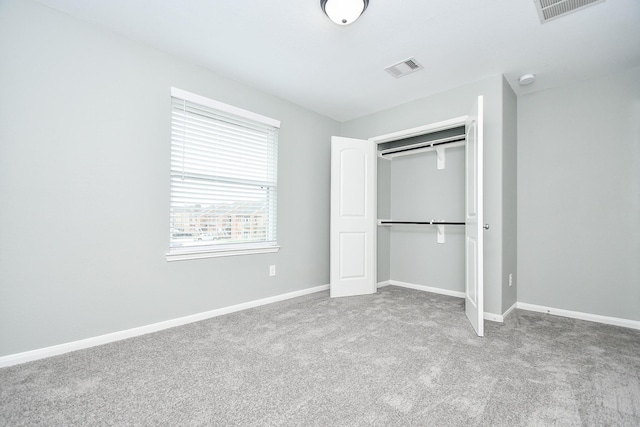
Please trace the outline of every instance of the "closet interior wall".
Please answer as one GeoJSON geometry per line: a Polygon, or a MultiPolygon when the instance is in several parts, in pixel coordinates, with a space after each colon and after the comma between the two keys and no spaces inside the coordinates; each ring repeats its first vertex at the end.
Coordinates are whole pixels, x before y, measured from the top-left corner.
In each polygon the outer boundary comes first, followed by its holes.
{"type": "MultiPolygon", "coordinates": [[[[465,146],[454,146],[445,150],[446,161],[444,169],[437,169],[437,151],[413,152],[391,159],[378,157],[378,219],[391,219],[395,221],[445,221],[464,222],[465,184],[465,146]]],[[[445,243],[437,243],[437,227],[430,225],[395,225],[378,227],[378,257],[388,257],[389,272],[379,270],[379,281],[384,278],[403,283],[441,289],[445,291],[464,292],[465,276],[464,226],[445,226],[445,243]]],[[[380,145],[378,150],[402,144],[390,144],[380,145]]],[[[463,127],[458,133],[464,133],[463,127]]]]}

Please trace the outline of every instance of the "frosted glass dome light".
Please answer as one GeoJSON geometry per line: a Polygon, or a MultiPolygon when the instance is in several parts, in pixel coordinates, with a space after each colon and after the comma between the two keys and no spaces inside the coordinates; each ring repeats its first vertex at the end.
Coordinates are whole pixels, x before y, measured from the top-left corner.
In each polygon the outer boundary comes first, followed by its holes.
{"type": "Polygon", "coordinates": [[[320,3],[322,9],[331,20],[337,24],[342,25],[347,25],[355,22],[366,9],[369,2],[368,0],[321,0],[320,3]]]}

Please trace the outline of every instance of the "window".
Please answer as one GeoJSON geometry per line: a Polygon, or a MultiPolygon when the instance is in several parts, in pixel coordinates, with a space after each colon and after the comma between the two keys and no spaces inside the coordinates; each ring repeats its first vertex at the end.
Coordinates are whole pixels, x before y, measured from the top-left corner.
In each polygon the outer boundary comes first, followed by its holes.
{"type": "Polygon", "coordinates": [[[277,149],[279,121],[262,116],[172,87],[170,198],[170,231],[168,260],[175,260],[269,252],[278,251],[276,239],[277,207],[277,149]]]}

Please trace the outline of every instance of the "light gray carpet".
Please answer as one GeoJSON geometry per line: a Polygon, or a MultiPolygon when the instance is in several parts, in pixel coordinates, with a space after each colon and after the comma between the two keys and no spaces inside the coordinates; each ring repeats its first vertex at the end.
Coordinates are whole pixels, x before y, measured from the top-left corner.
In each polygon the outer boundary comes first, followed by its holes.
{"type": "Polygon", "coordinates": [[[119,425],[326,426],[640,426],[640,331],[516,310],[502,324],[487,322],[486,338],[475,337],[463,313],[463,301],[455,298],[389,286],[370,296],[332,299],[324,292],[216,318],[152,334],[0,370],[0,426],[38,425],[55,426],[119,425]]]}

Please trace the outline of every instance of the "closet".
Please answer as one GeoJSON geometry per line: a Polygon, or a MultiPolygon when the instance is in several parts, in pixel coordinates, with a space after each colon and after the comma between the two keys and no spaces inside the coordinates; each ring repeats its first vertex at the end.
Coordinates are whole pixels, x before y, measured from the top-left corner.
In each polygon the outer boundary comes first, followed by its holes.
{"type": "MultiPolygon", "coordinates": [[[[479,96],[469,115],[375,137],[366,140],[338,137],[332,137],[331,162],[330,290],[331,297],[339,297],[371,294],[377,291],[376,265],[377,251],[377,236],[379,227],[401,227],[403,232],[420,232],[426,228],[433,231],[438,244],[446,245],[447,233],[453,233],[461,237],[464,229],[464,252],[458,255],[464,258],[465,312],[478,336],[484,335],[483,316],[483,229],[487,228],[483,223],[483,97],[479,96]],[[410,156],[421,162],[425,159],[434,160],[419,167],[447,170],[447,151],[457,154],[459,162],[463,162],[464,195],[460,194],[454,197],[464,198],[462,211],[449,218],[424,218],[412,215],[411,207],[402,210],[400,217],[380,217],[377,208],[377,167],[378,157],[390,162],[410,156]]],[[[411,186],[412,182],[403,182],[403,186],[411,186]]]]}

